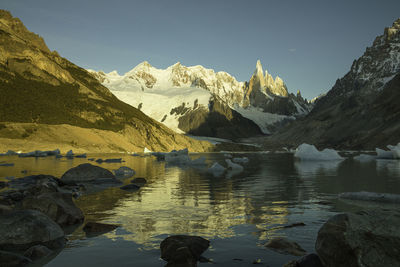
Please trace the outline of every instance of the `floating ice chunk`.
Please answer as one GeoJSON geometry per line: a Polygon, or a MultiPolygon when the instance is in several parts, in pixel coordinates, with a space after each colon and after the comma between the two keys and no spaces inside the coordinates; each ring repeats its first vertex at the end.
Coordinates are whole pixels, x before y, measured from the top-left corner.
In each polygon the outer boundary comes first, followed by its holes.
{"type": "Polygon", "coordinates": [[[206,165],[206,159],[203,155],[202,157],[200,157],[191,161],[190,164],[195,166],[199,166],[206,165]]]}
{"type": "Polygon", "coordinates": [[[77,158],[86,158],[87,156],[87,154],[85,153],[82,154],[74,156],[77,158]]]}
{"type": "Polygon", "coordinates": [[[226,168],[219,164],[220,163],[215,162],[208,170],[208,172],[213,174],[215,176],[220,176],[225,172],[226,168]]]}
{"type": "Polygon", "coordinates": [[[243,166],[240,165],[232,162],[230,159],[225,159],[225,161],[227,164],[228,165],[228,169],[237,170],[243,170],[243,166]]]}
{"type": "Polygon", "coordinates": [[[232,161],[236,163],[246,163],[250,160],[246,157],[241,157],[243,158],[233,158],[232,161]]]}
{"type": "Polygon", "coordinates": [[[15,166],[14,165],[14,163],[0,163],[0,166],[9,167],[15,166]]]}
{"type": "Polygon", "coordinates": [[[365,154],[361,154],[352,158],[355,160],[360,161],[361,161],[361,162],[372,161],[376,159],[377,157],[373,155],[365,154]]]}
{"type": "Polygon", "coordinates": [[[398,194],[381,193],[369,192],[362,191],[360,192],[347,192],[339,194],[339,198],[355,200],[369,201],[373,201],[389,203],[400,203],[400,195],[398,194]]]}
{"type": "Polygon", "coordinates": [[[228,153],[225,153],[224,156],[226,158],[232,158],[232,155],[228,153]]]}
{"type": "Polygon", "coordinates": [[[315,146],[313,145],[305,144],[301,144],[296,150],[294,156],[302,160],[318,161],[333,160],[342,160],[343,158],[338,153],[338,152],[333,149],[325,149],[321,151],[317,150],[315,146]]]}
{"type": "Polygon", "coordinates": [[[2,156],[7,156],[18,155],[18,153],[12,150],[8,150],[6,153],[2,154],[0,154],[2,156]]]}
{"type": "Polygon", "coordinates": [[[400,159],[400,142],[395,146],[389,145],[387,146],[391,151],[394,159],[400,159]]]}
{"type": "Polygon", "coordinates": [[[144,148],[144,153],[150,153],[153,152],[145,147],[144,148]]]}
{"type": "Polygon", "coordinates": [[[174,150],[168,153],[165,153],[164,157],[166,162],[170,164],[182,165],[186,165],[190,163],[191,161],[190,157],[188,155],[188,149],[186,148],[178,151],[174,150]]]}
{"type": "Polygon", "coordinates": [[[393,155],[392,151],[387,151],[382,149],[376,148],[375,150],[377,154],[377,158],[380,159],[393,159],[393,155]]]}
{"type": "Polygon", "coordinates": [[[135,173],[135,171],[134,170],[130,168],[125,166],[121,166],[121,167],[115,170],[114,171],[115,176],[120,177],[124,177],[124,178],[133,176],[135,173]]]}
{"type": "Polygon", "coordinates": [[[71,150],[70,150],[66,153],[66,157],[73,157],[74,155],[73,151],[71,150]]]}

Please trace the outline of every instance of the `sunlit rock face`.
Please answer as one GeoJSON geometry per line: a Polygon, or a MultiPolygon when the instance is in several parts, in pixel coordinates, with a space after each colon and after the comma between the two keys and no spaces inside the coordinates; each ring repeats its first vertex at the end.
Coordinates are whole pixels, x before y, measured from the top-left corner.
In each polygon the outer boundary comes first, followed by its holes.
{"type": "Polygon", "coordinates": [[[343,77],[337,80],[334,86],[327,94],[316,99],[314,108],[306,118],[300,123],[295,123],[287,129],[283,129],[276,138],[284,142],[289,142],[295,145],[306,142],[326,147],[365,149],[375,149],[375,147],[385,147],[389,144],[396,144],[400,135],[400,108],[398,104],[400,97],[400,18],[394,22],[392,26],[385,29],[383,35],[378,36],[373,43],[360,58],[354,61],[348,73],[343,77]]]}

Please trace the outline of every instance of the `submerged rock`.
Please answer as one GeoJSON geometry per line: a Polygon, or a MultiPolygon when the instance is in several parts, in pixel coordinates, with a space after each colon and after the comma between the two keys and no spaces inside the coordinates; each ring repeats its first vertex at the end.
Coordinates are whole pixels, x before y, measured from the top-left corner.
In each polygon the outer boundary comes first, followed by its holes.
{"type": "Polygon", "coordinates": [[[168,262],[167,266],[197,266],[197,262],[200,258],[202,253],[209,247],[210,241],[198,236],[174,235],[176,236],[171,236],[163,240],[160,245],[161,253],[161,258],[168,262]]]}
{"type": "Polygon", "coordinates": [[[1,266],[8,267],[16,267],[27,266],[30,262],[31,264],[32,260],[24,256],[20,255],[19,254],[6,251],[0,250],[0,260],[1,266]]]}
{"type": "Polygon", "coordinates": [[[136,185],[141,186],[147,183],[147,180],[145,178],[141,177],[136,177],[138,178],[134,178],[131,182],[131,183],[136,185]]]}
{"type": "Polygon", "coordinates": [[[265,247],[269,248],[277,252],[284,254],[291,254],[297,256],[302,256],[306,254],[306,251],[302,248],[295,242],[282,237],[278,237],[271,240],[266,244],[265,243],[265,247]]]}
{"type": "Polygon", "coordinates": [[[126,185],[119,188],[126,191],[136,191],[140,189],[140,186],[139,186],[135,184],[130,184],[126,185]]]}
{"type": "Polygon", "coordinates": [[[32,260],[36,260],[47,256],[53,253],[54,252],[45,246],[41,245],[35,245],[24,252],[24,256],[32,260]]]}
{"type": "Polygon", "coordinates": [[[361,266],[365,267],[380,266],[400,266],[400,255],[399,251],[400,245],[400,233],[399,229],[400,221],[400,211],[396,210],[370,210],[354,213],[350,213],[338,214],[329,219],[319,230],[315,248],[324,266],[328,267],[339,266],[361,266]]]}
{"type": "Polygon", "coordinates": [[[88,236],[95,236],[109,232],[119,227],[119,225],[108,224],[93,222],[87,222],[83,228],[83,230],[86,234],[88,236]]]}
{"type": "Polygon", "coordinates": [[[84,216],[82,212],[75,204],[72,199],[72,195],[68,193],[52,192],[38,195],[39,196],[28,197],[23,200],[20,206],[23,209],[32,209],[37,210],[42,212],[48,216],[62,227],[81,223],[84,220],[84,216]]]}
{"type": "Polygon", "coordinates": [[[60,248],[65,244],[64,233],[60,226],[43,213],[35,210],[23,210],[21,211],[15,211],[6,214],[0,215],[0,249],[19,249],[17,250],[28,249],[34,245],[41,244],[51,248],[60,248]]]}
{"type": "Polygon", "coordinates": [[[72,168],[63,174],[61,178],[61,181],[67,184],[92,183],[113,183],[118,184],[122,183],[113,175],[113,173],[106,169],[93,165],[89,163],[85,163],[77,166],[77,167],[72,168]]]}

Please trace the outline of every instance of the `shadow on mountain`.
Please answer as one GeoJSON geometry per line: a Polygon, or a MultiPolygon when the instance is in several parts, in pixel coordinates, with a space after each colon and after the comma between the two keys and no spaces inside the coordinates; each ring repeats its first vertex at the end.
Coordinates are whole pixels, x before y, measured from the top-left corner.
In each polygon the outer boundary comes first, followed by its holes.
{"type": "Polygon", "coordinates": [[[260,128],[252,121],[246,118],[231,108],[214,97],[210,102],[207,110],[205,107],[201,106],[193,110],[186,111],[184,115],[179,118],[179,128],[187,133],[192,135],[214,137],[223,138],[233,140],[242,137],[249,137],[258,135],[262,135],[260,128]]]}

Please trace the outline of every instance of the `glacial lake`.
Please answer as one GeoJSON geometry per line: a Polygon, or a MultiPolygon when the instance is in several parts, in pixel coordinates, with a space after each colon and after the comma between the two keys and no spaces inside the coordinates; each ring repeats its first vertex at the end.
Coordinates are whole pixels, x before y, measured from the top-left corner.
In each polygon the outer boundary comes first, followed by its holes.
{"type": "MultiPolygon", "coordinates": [[[[167,263],[160,259],[159,243],[169,235],[178,234],[199,235],[211,241],[211,247],[202,255],[213,260],[212,266],[253,266],[253,260],[261,259],[259,266],[281,266],[297,256],[285,255],[267,249],[263,246],[270,238],[283,236],[297,242],[309,253],[314,252],[314,245],[319,229],[326,220],[339,212],[360,210],[374,206],[394,207],[386,205],[357,201],[348,201],[337,199],[338,192],[365,191],[400,194],[400,160],[377,160],[361,162],[354,160],[350,157],[343,161],[327,162],[307,162],[295,160],[291,153],[231,153],[235,157],[249,157],[249,162],[244,164],[244,171],[238,174],[231,174],[215,177],[201,169],[187,167],[171,166],[163,162],[158,162],[155,157],[140,157],[123,154],[104,154],[88,155],[88,158],[123,158],[123,163],[92,163],[111,170],[124,166],[128,166],[136,171],[135,176],[122,181],[127,185],[132,178],[143,177],[149,182],[137,192],[127,192],[117,188],[109,188],[100,192],[82,196],[76,200],[76,204],[84,211],[86,221],[95,221],[122,225],[113,231],[96,237],[87,238],[80,227],[68,236],[69,241],[64,249],[51,260],[45,266],[163,266],[167,263]],[[306,225],[289,228],[279,227],[300,222],[306,225]]],[[[0,163],[14,163],[14,166],[0,166],[0,180],[5,182],[7,176],[21,177],[36,174],[49,174],[59,177],[67,170],[80,164],[89,162],[88,159],[71,159],[50,157],[42,158],[20,158],[16,156],[2,156],[0,163]]],[[[205,155],[209,164],[216,162],[226,166],[224,153],[209,153],[205,154],[191,154],[192,159],[205,155]]],[[[199,263],[199,266],[209,266],[210,263],[199,263]]]]}

